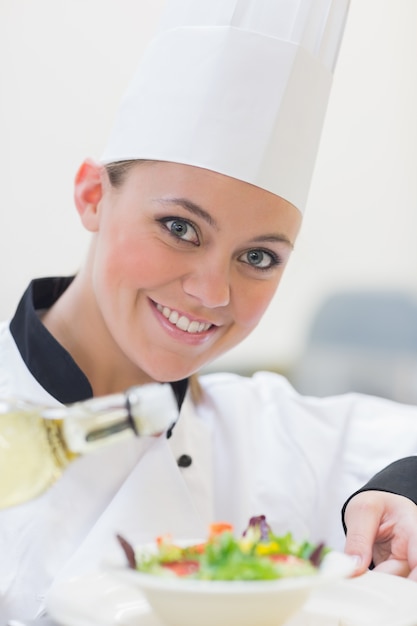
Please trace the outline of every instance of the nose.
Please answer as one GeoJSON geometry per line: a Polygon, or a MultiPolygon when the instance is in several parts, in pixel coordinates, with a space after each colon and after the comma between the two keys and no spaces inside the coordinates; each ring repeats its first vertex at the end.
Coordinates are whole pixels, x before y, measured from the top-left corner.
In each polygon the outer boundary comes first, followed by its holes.
{"type": "Polygon", "coordinates": [[[219,263],[215,264],[210,261],[203,263],[200,260],[187,275],[183,277],[182,285],[185,293],[199,300],[202,305],[208,308],[224,307],[228,305],[230,301],[230,268],[224,263],[219,263]]]}

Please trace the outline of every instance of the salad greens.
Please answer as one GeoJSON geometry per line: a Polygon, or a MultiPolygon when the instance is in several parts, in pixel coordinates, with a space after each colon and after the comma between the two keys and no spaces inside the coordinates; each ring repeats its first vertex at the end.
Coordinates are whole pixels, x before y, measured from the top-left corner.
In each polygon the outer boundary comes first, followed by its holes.
{"type": "Polygon", "coordinates": [[[170,535],[159,536],[156,541],[156,552],[135,552],[126,540],[118,536],[129,562],[129,566],[142,572],[160,576],[182,577],[189,579],[235,581],[272,580],[285,577],[312,575],[316,574],[323,557],[329,551],[323,544],[315,545],[308,542],[296,542],[291,533],[281,536],[275,535],[266,520],[265,515],[250,518],[248,526],[240,538],[235,537],[232,526],[227,523],[219,523],[210,525],[209,536],[205,542],[186,546],[179,545],[173,541],[170,535]]]}

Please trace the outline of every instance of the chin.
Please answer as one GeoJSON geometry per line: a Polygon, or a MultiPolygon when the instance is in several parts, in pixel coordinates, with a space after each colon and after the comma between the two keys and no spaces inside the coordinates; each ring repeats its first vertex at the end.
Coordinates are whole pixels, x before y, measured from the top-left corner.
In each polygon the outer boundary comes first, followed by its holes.
{"type": "Polygon", "coordinates": [[[200,368],[184,367],[177,364],[176,365],[161,367],[150,368],[145,371],[153,380],[163,383],[170,382],[175,382],[187,378],[193,374],[197,373],[200,368]]]}
{"type": "Polygon", "coordinates": [[[154,380],[161,382],[173,382],[187,378],[194,374],[198,374],[202,368],[212,362],[226,351],[222,351],[215,355],[211,354],[209,358],[203,358],[202,354],[200,358],[189,359],[191,358],[182,357],[178,354],[170,352],[159,353],[158,357],[145,363],[146,367],[142,367],[143,371],[154,380]]]}

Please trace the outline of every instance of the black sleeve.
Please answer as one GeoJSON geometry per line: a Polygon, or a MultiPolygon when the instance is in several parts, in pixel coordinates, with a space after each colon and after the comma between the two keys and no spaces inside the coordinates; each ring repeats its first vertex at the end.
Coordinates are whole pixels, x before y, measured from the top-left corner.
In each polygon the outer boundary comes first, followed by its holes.
{"type": "Polygon", "coordinates": [[[346,534],[346,528],[344,518],[346,507],[350,500],[359,493],[370,490],[383,491],[405,496],[417,504],[417,456],[411,456],[396,461],[389,465],[378,473],[360,489],[350,496],[342,508],[342,522],[346,534]]]}

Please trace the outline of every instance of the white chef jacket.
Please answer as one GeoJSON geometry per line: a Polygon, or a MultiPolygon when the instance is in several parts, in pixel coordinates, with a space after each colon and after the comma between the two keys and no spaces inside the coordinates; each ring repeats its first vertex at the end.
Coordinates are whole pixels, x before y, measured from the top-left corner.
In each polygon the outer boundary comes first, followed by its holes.
{"type": "MultiPolygon", "coordinates": [[[[41,497],[24,505],[0,512],[0,618],[33,618],[42,606],[43,596],[53,582],[97,568],[101,560],[119,551],[114,534],[120,533],[133,543],[152,540],[157,535],[168,532],[177,537],[203,537],[211,521],[230,521],[240,533],[252,515],[264,514],[276,533],[284,533],[290,530],[297,538],[324,541],[333,548],[343,549],[344,538],[339,511],[346,498],[386,465],[400,457],[417,454],[417,408],[374,397],[352,394],[324,399],[300,396],[282,376],[269,372],[261,372],[250,378],[229,374],[213,374],[200,377],[205,399],[196,407],[187,395],[171,438],[134,439],[107,447],[74,462],[60,481],[41,497]],[[177,460],[185,454],[192,463],[180,468],[177,460]]],[[[17,347],[8,323],[0,326],[0,393],[3,397],[22,394],[42,403],[58,403],[33,376],[17,347]]]]}

